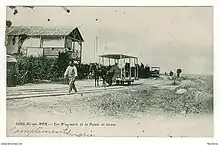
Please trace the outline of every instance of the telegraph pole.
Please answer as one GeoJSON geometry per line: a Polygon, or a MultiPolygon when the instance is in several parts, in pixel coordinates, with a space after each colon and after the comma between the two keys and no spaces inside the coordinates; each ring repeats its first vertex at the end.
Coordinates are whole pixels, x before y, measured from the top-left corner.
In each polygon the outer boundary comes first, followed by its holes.
{"type": "Polygon", "coordinates": [[[99,54],[98,47],[99,43],[98,42],[98,36],[96,36],[96,61],[98,61],[98,52],[99,54]]]}
{"type": "Polygon", "coordinates": [[[93,45],[94,49],[94,55],[93,58],[94,56],[93,60],[95,63],[96,55],[96,42],[95,40],[93,45]]]}
{"type": "Polygon", "coordinates": [[[96,57],[95,61],[98,62],[98,55],[99,51],[98,48],[99,50],[98,45],[99,45],[98,38],[98,24],[99,20],[100,19],[96,18],[96,36],[95,40],[96,46],[95,44],[96,48],[95,47],[96,51],[95,49],[96,55],[96,56],[95,59],[96,57]]]}

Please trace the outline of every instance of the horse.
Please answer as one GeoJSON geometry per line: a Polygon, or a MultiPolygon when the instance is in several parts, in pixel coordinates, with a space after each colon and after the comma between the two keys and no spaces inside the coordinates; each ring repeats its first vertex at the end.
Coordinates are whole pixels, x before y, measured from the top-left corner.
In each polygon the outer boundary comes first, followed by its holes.
{"type": "Polygon", "coordinates": [[[104,87],[106,85],[106,81],[108,70],[106,67],[101,65],[100,68],[101,71],[100,71],[99,75],[102,79],[102,83],[104,87]]]}
{"type": "Polygon", "coordinates": [[[107,68],[104,66],[99,65],[101,64],[94,63],[92,64],[90,64],[90,73],[93,73],[94,75],[95,83],[95,87],[98,87],[99,85],[99,80],[101,76],[103,83],[103,85],[105,85],[107,72],[107,68]]]}

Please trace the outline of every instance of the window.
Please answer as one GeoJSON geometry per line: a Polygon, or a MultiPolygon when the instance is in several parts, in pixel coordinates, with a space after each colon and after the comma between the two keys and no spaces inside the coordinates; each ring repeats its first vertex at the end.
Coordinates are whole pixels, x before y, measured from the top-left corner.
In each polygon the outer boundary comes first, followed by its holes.
{"type": "Polygon", "coordinates": [[[16,37],[15,35],[12,39],[12,42],[14,46],[16,42],[16,37]]]}

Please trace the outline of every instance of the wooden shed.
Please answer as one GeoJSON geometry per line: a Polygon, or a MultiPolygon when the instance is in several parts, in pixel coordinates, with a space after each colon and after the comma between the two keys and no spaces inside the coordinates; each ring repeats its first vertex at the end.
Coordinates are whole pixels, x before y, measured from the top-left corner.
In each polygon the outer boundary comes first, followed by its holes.
{"type": "Polygon", "coordinates": [[[58,57],[59,52],[67,52],[71,54],[73,60],[75,60],[81,63],[82,57],[82,45],[84,41],[84,40],[78,28],[64,27],[49,27],[27,26],[12,26],[7,28],[6,29],[6,40],[7,54],[22,54],[26,56],[34,56],[36,57],[41,56],[54,57],[58,57]]]}

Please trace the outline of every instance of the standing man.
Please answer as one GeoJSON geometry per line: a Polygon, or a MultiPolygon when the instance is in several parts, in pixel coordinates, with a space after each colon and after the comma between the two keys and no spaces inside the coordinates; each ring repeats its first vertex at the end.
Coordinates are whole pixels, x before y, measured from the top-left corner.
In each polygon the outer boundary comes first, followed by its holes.
{"type": "Polygon", "coordinates": [[[77,69],[73,61],[71,61],[70,60],[69,65],[66,70],[64,74],[64,78],[68,78],[69,80],[69,94],[72,90],[73,88],[74,90],[77,94],[77,90],[75,84],[76,77],[78,76],[77,71],[77,69]]]}
{"type": "Polygon", "coordinates": [[[170,79],[173,79],[173,75],[174,75],[173,71],[171,70],[169,74],[170,75],[170,79]]]}

